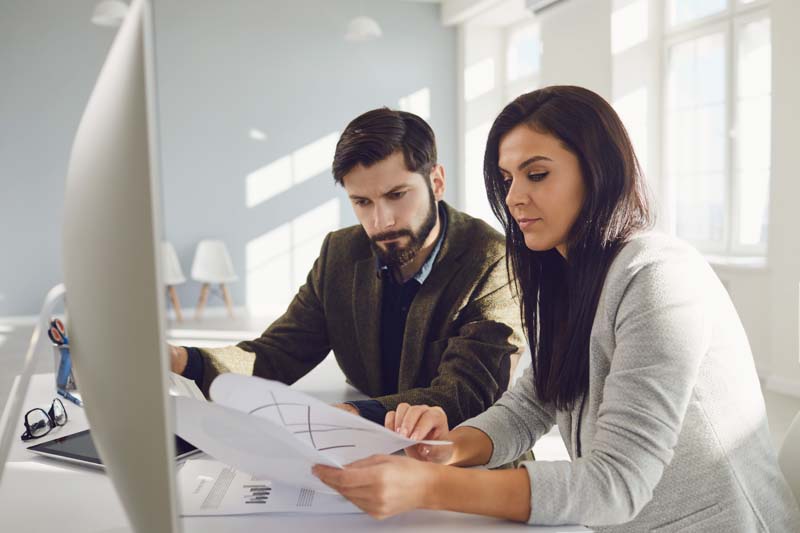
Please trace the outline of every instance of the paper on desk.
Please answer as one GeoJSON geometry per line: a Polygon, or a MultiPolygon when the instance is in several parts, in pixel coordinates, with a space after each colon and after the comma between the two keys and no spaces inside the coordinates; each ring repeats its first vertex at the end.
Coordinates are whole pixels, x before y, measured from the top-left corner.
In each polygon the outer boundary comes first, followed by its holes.
{"type": "MultiPolygon", "coordinates": [[[[249,376],[223,374],[215,379],[211,388],[212,403],[174,397],[176,408],[176,433],[183,438],[216,459],[247,473],[279,482],[329,493],[334,492],[310,473],[313,464],[324,464],[336,467],[376,454],[389,454],[417,443],[370,421],[331,406],[277,382],[249,376]]],[[[442,441],[422,441],[431,444],[442,444],[442,441]]]]}
{"type": "Polygon", "coordinates": [[[338,494],[326,494],[311,490],[276,483],[243,473],[218,461],[203,459],[186,461],[178,470],[178,482],[181,505],[181,515],[188,516],[234,515],[283,512],[341,514],[361,512],[357,507],[338,494]]]}
{"type": "Polygon", "coordinates": [[[194,381],[186,378],[174,372],[170,372],[170,379],[169,394],[173,396],[181,396],[205,401],[205,397],[194,381]]]}
{"type": "Polygon", "coordinates": [[[295,390],[280,382],[229,373],[220,376],[212,382],[210,393],[214,402],[266,419],[283,427],[297,438],[336,462],[341,466],[375,454],[388,454],[421,442],[434,445],[447,444],[443,441],[414,441],[362,417],[332,406],[313,397],[295,390]]]}
{"type": "Polygon", "coordinates": [[[330,493],[335,492],[310,473],[313,464],[325,464],[336,467],[340,465],[296,438],[282,427],[262,418],[256,417],[219,404],[182,397],[173,397],[176,411],[176,434],[214,458],[246,473],[280,482],[330,493]]]}

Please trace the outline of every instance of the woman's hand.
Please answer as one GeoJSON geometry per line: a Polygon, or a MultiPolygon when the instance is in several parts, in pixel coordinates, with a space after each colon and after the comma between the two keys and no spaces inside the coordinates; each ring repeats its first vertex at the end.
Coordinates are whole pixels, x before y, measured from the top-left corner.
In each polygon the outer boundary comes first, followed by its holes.
{"type": "MultiPolygon", "coordinates": [[[[413,440],[448,440],[449,429],[446,412],[440,407],[432,407],[425,405],[416,405],[412,406],[407,403],[400,403],[395,411],[388,412],[385,419],[385,427],[413,440]]],[[[408,456],[418,460],[446,464],[453,455],[453,445],[431,445],[421,444],[404,449],[408,456]]]]}
{"type": "Polygon", "coordinates": [[[342,469],[321,465],[315,465],[311,472],[327,485],[334,489],[373,518],[382,519],[407,511],[419,508],[432,507],[433,486],[440,466],[428,464],[398,456],[375,455],[355,462],[342,469]]]}

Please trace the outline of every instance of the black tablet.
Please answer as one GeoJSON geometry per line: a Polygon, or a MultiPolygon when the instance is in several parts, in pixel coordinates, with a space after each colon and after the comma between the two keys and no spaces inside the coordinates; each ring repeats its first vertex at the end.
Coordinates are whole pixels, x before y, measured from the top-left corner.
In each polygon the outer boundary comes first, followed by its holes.
{"type": "MultiPolygon", "coordinates": [[[[104,467],[100,459],[90,435],[90,430],[83,431],[31,446],[26,449],[36,453],[48,457],[103,469],[104,467]]],[[[185,458],[199,451],[198,449],[176,435],[176,456],[178,460],[185,458]]]]}

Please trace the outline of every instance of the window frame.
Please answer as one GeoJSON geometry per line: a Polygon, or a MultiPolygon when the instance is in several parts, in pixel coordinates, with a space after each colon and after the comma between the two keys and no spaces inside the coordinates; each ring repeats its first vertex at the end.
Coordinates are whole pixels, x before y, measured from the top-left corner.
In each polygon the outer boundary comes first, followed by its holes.
{"type": "Polygon", "coordinates": [[[719,12],[671,27],[669,19],[669,1],[663,2],[661,13],[662,18],[661,107],[662,122],[660,129],[662,158],[661,171],[665,179],[665,204],[669,212],[669,224],[671,232],[677,236],[677,197],[674,193],[676,185],[671,175],[669,156],[671,149],[670,143],[669,75],[671,52],[674,46],[713,34],[722,33],[725,47],[725,127],[723,175],[724,193],[723,235],[721,241],[691,241],[702,253],[728,257],[766,257],[768,241],[757,245],[739,244],[738,226],[739,212],[737,199],[741,188],[740,181],[735,170],[735,159],[738,148],[735,135],[738,119],[736,107],[738,100],[737,76],[738,72],[738,37],[744,25],[759,20],[771,20],[768,0],[758,0],[744,5],[741,0],[727,0],[727,7],[719,12]]]}

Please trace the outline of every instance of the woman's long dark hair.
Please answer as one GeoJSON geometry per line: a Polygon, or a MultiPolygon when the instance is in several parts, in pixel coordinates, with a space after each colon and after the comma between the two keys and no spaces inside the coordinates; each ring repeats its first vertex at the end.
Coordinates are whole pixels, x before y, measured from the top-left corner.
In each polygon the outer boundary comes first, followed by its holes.
{"type": "Polygon", "coordinates": [[[573,86],[551,86],[522,95],[506,106],[494,122],[488,137],[484,161],[484,175],[488,198],[494,213],[505,228],[509,277],[521,300],[521,315],[531,350],[535,390],[539,401],[551,402],[559,409],[572,409],[589,387],[589,343],[592,326],[604,281],[611,263],[619,250],[633,234],[652,225],[646,190],[639,164],[624,126],[612,107],[600,96],[586,89],[573,86]],[[511,130],[520,125],[554,136],[578,158],[585,188],[584,203],[568,236],[566,261],[557,250],[533,251],[526,247],[523,234],[512,217],[505,202],[507,191],[498,167],[500,142],[511,130]]]}

